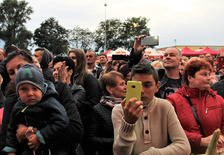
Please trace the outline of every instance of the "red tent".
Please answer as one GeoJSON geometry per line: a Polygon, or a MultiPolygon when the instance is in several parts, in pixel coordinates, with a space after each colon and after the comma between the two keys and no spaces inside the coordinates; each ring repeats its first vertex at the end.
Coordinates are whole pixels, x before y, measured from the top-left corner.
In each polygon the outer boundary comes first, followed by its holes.
{"type": "Polygon", "coordinates": [[[182,49],[181,52],[183,56],[196,56],[200,55],[199,52],[192,50],[187,47],[186,47],[182,49]]]}
{"type": "Polygon", "coordinates": [[[213,50],[208,47],[206,47],[206,48],[198,52],[201,54],[207,54],[208,53],[212,55],[216,55],[220,52],[219,51],[213,50]]]}

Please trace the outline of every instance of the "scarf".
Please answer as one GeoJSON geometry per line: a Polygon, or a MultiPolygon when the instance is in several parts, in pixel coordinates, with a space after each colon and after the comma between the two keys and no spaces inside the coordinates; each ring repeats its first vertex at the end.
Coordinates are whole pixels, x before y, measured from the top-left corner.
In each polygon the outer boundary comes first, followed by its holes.
{"type": "Polygon", "coordinates": [[[100,104],[108,106],[112,108],[116,105],[122,103],[120,102],[124,99],[122,98],[117,98],[109,96],[102,96],[101,101],[100,99],[100,104]]]}

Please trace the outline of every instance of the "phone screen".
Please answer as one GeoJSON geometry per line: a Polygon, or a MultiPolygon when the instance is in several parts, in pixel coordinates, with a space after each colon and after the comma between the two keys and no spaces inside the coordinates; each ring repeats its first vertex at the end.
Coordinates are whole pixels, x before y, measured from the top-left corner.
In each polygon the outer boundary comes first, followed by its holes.
{"type": "Polygon", "coordinates": [[[141,38],[141,45],[144,46],[154,46],[159,45],[159,36],[147,36],[143,38],[141,38]]]}

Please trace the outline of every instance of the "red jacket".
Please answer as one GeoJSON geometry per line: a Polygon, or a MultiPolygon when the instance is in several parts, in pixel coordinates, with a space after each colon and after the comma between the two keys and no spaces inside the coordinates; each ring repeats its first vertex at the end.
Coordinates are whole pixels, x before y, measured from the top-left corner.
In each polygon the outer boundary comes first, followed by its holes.
{"type": "Polygon", "coordinates": [[[202,127],[206,137],[213,134],[214,130],[218,129],[219,127],[223,135],[224,133],[224,101],[222,97],[216,94],[218,93],[216,92],[211,89],[203,91],[198,90],[200,89],[189,88],[189,87],[185,85],[177,90],[176,93],[167,96],[167,100],[171,102],[175,109],[176,113],[185,132],[188,138],[191,145],[192,151],[194,153],[204,153],[206,148],[200,148],[200,144],[201,138],[202,136],[200,131],[200,127],[197,123],[189,103],[185,97],[183,96],[189,96],[190,99],[197,114],[202,127]]]}

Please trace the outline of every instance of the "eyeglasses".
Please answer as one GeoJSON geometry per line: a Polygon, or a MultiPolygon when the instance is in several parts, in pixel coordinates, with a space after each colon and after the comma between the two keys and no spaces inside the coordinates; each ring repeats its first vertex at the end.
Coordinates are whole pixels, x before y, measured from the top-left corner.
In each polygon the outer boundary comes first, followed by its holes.
{"type": "Polygon", "coordinates": [[[70,58],[73,60],[77,59],[76,58],[76,56],[71,56],[70,58]]]}
{"type": "Polygon", "coordinates": [[[91,55],[86,55],[86,58],[90,57],[88,58],[90,58],[94,57],[91,55]]]}

